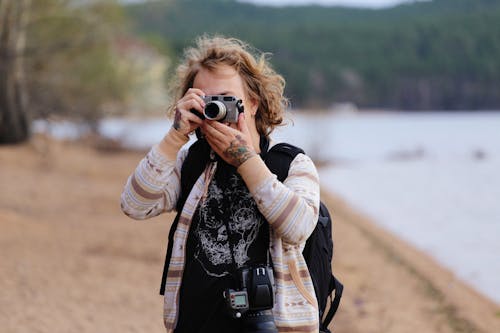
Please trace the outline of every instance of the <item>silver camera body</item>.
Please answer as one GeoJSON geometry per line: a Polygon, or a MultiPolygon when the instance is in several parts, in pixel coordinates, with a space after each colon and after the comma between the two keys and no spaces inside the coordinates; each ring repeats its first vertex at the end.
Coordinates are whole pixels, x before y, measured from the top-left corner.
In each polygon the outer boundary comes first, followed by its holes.
{"type": "Polygon", "coordinates": [[[237,98],[233,96],[225,95],[209,95],[202,97],[205,103],[203,114],[206,119],[215,120],[220,122],[237,123],[239,114],[243,112],[244,110],[243,104],[242,100],[237,98]]]}

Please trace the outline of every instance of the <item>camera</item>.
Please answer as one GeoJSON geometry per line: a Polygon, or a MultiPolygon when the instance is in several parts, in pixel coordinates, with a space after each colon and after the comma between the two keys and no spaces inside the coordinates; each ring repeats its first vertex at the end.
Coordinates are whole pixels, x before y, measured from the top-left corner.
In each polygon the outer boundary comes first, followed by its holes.
{"type": "Polygon", "coordinates": [[[243,267],[238,271],[239,289],[227,289],[223,292],[226,303],[228,309],[233,318],[242,318],[244,325],[244,332],[249,333],[263,332],[268,333],[277,333],[278,331],[275,325],[273,315],[271,309],[273,308],[275,299],[275,285],[272,267],[265,265],[258,265],[250,267],[243,267]]]}
{"type": "Polygon", "coordinates": [[[222,122],[237,123],[239,114],[244,111],[243,103],[242,100],[237,98],[233,96],[221,95],[210,95],[202,97],[205,103],[205,106],[203,114],[205,118],[212,120],[216,120],[222,122]]]}

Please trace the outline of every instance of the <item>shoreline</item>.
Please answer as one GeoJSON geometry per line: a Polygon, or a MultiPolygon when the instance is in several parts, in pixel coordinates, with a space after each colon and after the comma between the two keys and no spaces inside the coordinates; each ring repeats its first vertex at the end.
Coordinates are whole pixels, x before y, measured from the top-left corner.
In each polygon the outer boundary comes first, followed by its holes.
{"type": "MultiPolygon", "coordinates": [[[[341,230],[347,228],[356,229],[379,255],[385,257],[388,265],[397,267],[408,274],[412,283],[416,283],[418,290],[415,294],[431,303],[435,315],[445,322],[451,332],[495,332],[500,331],[500,306],[458,278],[451,271],[444,267],[431,257],[378,225],[371,219],[355,210],[347,204],[345,200],[333,193],[322,193],[323,200],[332,208],[334,217],[334,233],[335,244],[341,244],[335,248],[334,259],[334,272],[339,275],[349,270],[349,265],[344,258],[340,258],[340,262],[337,266],[335,256],[342,256],[341,251],[351,251],[357,245],[341,243],[341,236],[335,230],[336,225],[341,230]]],[[[345,306],[346,299],[342,300],[345,306]]],[[[405,281],[394,281],[401,283],[405,281]]]]}
{"type": "MultiPolygon", "coordinates": [[[[163,300],[158,294],[168,231],[173,215],[163,215],[146,222],[132,221],[120,212],[119,198],[124,182],[144,154],[136,151],[114,151],[109,147],[93,148],[87,143],[63,142],[37,136],[28,143],[15,146],[0,146],[0,229],[0,246],[3,256],[0,272],[0,284],[5,290],[0,296],[0,322],[5,332],[116,332],[164,332],[161,313],[163,300]]],[[[376,225],[333,194],[323,193],[322,197],[333,215],[334,241],[334,272],[345,286],[343,300],[332,325],[336,332],[442,332],[500,332],[500,307],[466,285],[426,255],[376,225]]]]}

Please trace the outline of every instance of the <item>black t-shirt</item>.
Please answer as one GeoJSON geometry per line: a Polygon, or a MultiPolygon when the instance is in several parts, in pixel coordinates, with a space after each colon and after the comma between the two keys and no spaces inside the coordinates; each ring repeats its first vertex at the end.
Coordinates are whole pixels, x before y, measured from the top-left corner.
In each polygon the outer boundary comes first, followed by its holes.
{"type": "Polygon", "coordinates": [[[223,291],[228,288],[234,289],[238,287],[235,269],[255,263],[266,263],[269,238],[269,230],[268,223],[259,211],[243,180],[233,167],[219,160],[217,171],[208,188],[207,196],[199,205],[194,213],[186,245],[186,260],[180,292],[180,301],[179,318],[175,332],[179,333],[188,332],[192,333],[201,332],[241,332],[241,320],[234,319],[229,315],[223,296],[223,291]],[[225,226],[229,225],[229,233],[225,226]]]}

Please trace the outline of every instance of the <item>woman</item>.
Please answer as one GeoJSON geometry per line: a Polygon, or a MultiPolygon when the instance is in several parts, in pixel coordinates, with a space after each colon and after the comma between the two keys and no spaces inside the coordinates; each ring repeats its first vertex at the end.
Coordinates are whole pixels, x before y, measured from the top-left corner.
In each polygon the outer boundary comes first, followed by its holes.
{"type": "Polygon", "coordinates": [[[250,310],[239,319],[228,309],[226,297],[229,289],[239,290],[241,277],[236,273],[242,268],[272,262],[276,291],[271,320],[280,332],[317,332],[319,326],[317,304],[313,286],[301,251],[318,218],[319,196],[319,182],[317,172],[311,160],[303,154],[298,154],[291,163],[288,176],[282,184],[264,163],[265,154],[272,145],[270,135],[274,128],[281,124],[287,102],[283,95],[284,79],[270,68],[264,55],[254,56],[248,45],[236,39],[217,37],[200,37],[193,48],[186,49],[184,61],[178,66],[175,103],[171,108],[174,118],[173,125],[161,142],[154,146],[129,178],[121,197],[123,212],[134,219],[144,219],[177,209],[178,215],[173,227],[167,278],[164,284],[164,322],[168,332],[238,332],[247,329],[248,321],[255,313],[250,310]],[[235,122],[223,122],[206,119],[202,116],[208,100],[203,97],[213,95],[233,96],[242,100],[243,110],[235,122]],[[183,148],[193,131],[197,131],[200,137],[188,150],[183,148]],[[191,176],[193,182],[186,187],[185,180],[191,176]]]}

